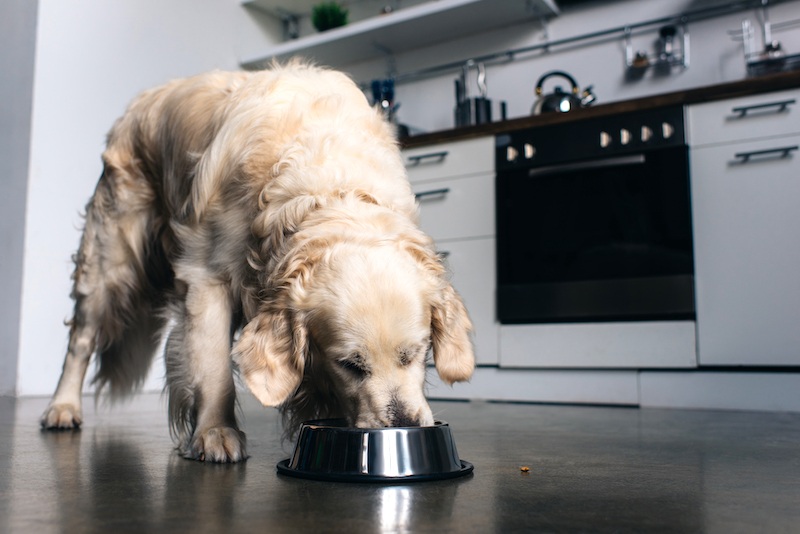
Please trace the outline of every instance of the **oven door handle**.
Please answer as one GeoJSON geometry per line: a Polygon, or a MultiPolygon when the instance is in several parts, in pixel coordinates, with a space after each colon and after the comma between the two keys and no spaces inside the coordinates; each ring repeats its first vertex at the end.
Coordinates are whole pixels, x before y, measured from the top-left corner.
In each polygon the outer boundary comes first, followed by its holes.
{"type": "Polygon", "coordinates": [[[529,169],[529,177],[537,177],[546,175],[561,174],[577,171],[592,170],[613,167],[634,165],[638,165],[646,163],[646,158],[644,154],[637,154],[633,155],[603,158],[580,162],[547,166],[529,169]]]}

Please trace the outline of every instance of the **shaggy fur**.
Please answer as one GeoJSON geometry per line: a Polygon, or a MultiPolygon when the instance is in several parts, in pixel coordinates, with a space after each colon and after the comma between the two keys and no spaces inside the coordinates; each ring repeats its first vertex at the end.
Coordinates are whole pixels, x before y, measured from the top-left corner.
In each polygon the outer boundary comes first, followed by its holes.
{"type": "Polygon", "coordinates": [[[187,458],[221,462],[246,459],[245,438],[236,421],[233,371],[237,366],[246,385],[265,406],[281,406],[289,434],[300,420],[341,415],[360,427],[432,424],[433,418],[423,394],[426,354],[431,347],[438,372],[446,383],[469,379],[474,366],[469,319],[462,303],[446,279],[432,242],[416,227],[417,208],[391,128],[369,104],[362,93],[345,75],[297,63],[256,73],[214,72],[154,88],[137,97],[111,130],[103,157],[104,171],[86,211],[86,221],[74,272],[75,309],[63,374],[41,424],[47,428],[74,428],[81,424],[81,387],[89,360],[95,352],[100,366],[94,380],[115,398],[133,392],[146,375],[160,335],[167,335],[165,354],[170,425],[180,453],[187,458]]]}

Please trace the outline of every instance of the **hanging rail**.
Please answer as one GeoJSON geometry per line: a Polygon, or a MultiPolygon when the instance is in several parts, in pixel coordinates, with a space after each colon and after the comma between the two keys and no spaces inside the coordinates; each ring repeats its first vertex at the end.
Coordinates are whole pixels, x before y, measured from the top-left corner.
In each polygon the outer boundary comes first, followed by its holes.
{"type": "MultiPolygon", "coordinates": [[[[766,4],[766,0],[742,0],[662,17],[641,22],[556,40],[549,40],[543,43],[484,55],[395,75],[394,79],[396,84],[404,83],[434,76],[447,71],[460,70],[467,61],[488,63],[507,62],[515,60],[516,56],[582,41],[589,41],[617,34],[625,35],[636,29],[675,22],[685,23],[711,18],[758,7],[762,7],[766,4]]],[[[790,0],[774,0],[769,4],[775,4],[790,0]]]]}

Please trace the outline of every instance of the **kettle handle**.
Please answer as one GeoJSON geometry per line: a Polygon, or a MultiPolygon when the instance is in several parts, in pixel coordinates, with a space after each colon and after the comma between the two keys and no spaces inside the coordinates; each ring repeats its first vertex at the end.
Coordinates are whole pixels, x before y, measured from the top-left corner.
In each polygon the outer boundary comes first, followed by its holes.
{"type": "Polygon", "coordinates": [[[535,90],[536,96],[541,96],[543,89],[542,87],[545,80],[552,76],[559,76],[567,79],[571,83],[572,87],[572,92],[576,95],[579,91],[578,85],[576,82],[570,75],[562,71],[552,71],[543,75],[538,81],[535,90]]]}

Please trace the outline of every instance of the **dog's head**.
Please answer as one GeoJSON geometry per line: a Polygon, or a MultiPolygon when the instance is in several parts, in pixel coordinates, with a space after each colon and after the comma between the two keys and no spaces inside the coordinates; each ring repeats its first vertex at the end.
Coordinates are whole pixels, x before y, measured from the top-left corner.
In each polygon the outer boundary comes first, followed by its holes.
{"type": "Polygon", "coordinates": [[[469,379],[474,367],[474,356],[469,336],[472,326],[462,301],[444,277],[444,270],[427,244],[418,245],[411,241],[392,241],[377,246],[341,243],[320,249],[314,254],[304,253],[288,260],[280,298],[268,304],[244,329],[234,349],[234,357],[248,386],[264,405],[281,406],[293,412],[290,422],[313,416],[343,415],[351,426],[367,427],[432,425],[433,418],[423,392],[428,350],[432,349],[435,366],[442,380],[450,384],[469,379]]]}

